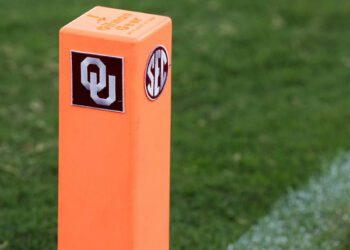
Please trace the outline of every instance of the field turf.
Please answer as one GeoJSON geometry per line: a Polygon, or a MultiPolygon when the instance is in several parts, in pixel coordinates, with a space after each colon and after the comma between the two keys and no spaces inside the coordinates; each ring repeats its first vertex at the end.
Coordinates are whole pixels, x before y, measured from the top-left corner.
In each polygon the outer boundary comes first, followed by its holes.
{"type": "Polygon", "coordinates": [[[166,15],[173,17],[174,32],[173,69],[173,88],[171,242],[171,250],[224,250],[261,217],[268,213],[271,205],[291,188],[301,187],[312,175],[318,175],[338,153],[350,149],[350,48],[350,2],[346,0],[297,0],[293,1],[281,0],[252,1],[240,0],[185,0],[171,1],[149,0],[144,1],[70,0],[51,1],[35,0],[0,1],[0,144],[0,250],[52,250],[56,248],[57,226],[57,119],[58,30],[62,26],[95,5],[100,5],[166,15]]]}

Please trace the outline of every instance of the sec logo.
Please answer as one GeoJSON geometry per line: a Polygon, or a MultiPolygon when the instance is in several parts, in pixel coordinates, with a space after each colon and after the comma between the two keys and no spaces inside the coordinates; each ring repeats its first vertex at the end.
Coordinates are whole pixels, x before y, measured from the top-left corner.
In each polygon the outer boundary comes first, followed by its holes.
{"type": "Polygon", "coordinates": [[[147,97],[152,101],[157,99],[161,94],[165,86],[167,79],[168,75],[169,65],[168,55],[165,47],[161,46],[157,46],[153,51],[149,57],[146,69],[145,78],[145,89],[147,97]]]}

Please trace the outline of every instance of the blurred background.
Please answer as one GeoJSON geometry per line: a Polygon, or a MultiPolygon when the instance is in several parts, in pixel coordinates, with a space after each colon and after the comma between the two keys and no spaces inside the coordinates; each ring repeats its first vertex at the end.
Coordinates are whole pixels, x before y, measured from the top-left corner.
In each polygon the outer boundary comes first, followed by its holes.
{"type": "MultiPolygon", "coordinates": [[[[171,246],[172,250],[195,249],[201,250],[232,249],[231,244],[269,212],[274,203],[287,194],[288,190],[302,188],[310,177],[319,175],[325,171],[336,156],[350,148],[350,97],[350,2],[346,0],[294,0],[251,0],[183,0],[173,1],[151,0],[140,1],[132,0],[66,0],[54,1],[32,0],[0,0],[0,250],[50,250],[56,248],[57,228],[57,151],[58,43],[58,29],[96,5],[167,15],[173,18],[173,72],[171,246]]],[[[350,250],[350,225],[342,230],[340,250],[350,250]]]]}

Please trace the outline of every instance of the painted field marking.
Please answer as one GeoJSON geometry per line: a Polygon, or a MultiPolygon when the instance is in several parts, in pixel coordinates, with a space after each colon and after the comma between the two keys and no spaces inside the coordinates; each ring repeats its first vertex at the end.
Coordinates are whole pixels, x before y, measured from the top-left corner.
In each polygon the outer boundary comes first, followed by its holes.
{"type": "Polygon", "coordinates": [[[304,189],[289,192],[287,196],[276,203],[269,214],[261,220],[247,232],[234,244],[229,244],[228,249],[233,250],[307,250],[315,249],[320,250],[340,250],[342,246],[347,239],[350,228],[350,154],[336,159],[331,167],[325,174],[318,178],[312,178],[304,189]]]}

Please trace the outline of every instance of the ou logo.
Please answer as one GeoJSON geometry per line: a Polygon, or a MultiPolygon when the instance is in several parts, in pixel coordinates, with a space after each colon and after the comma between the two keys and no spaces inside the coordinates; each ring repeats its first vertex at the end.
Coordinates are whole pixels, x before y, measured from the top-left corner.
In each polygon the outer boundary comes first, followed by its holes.
{"type": "Polygon", "coordinates": [[[158,98],[162,92],[165,86],[167,80],[169,67],[168,59],[168,55],[166,49],[162,46],[157,46],[153,51],[150,56],[147,66],[146,70],[145,83],[145,90],[147,95],[150,100],[154,100],[158,98]]]}
{"type": "Polygon", "coordinates": [[[109,93],[107,98],[102,98],[98,96],[98,93],[105,89],[107,84],[106,78],[107,76],[106,70],[106,66],[100,59],[91,57],[86,57],[81,63],[80,68],[81,66],[81,83],[90,93],[91,98],[96,104],[104,106],[109,106],[116,101],[116,76],[112,75],[108,75],[109,89],[109,93]],[[94,72],[88,72],[88,67],[91,65],[96,65],[99,71],[99,80],[97,80],[97,74],[94,72]]]}

